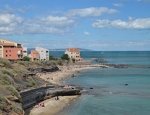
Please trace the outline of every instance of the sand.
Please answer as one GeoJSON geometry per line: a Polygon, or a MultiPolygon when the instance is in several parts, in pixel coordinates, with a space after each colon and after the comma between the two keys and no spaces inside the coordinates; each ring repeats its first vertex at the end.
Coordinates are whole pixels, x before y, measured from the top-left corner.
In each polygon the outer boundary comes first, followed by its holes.
{"type": "Polygon", "coordinates": [[[81,66],[77,65],[75,66],[61,66],[59,67],[61,71],[54,72],[50,73],[45,73],[41,74],[41,72],[38,76],[42,79],[44,79],[44,80],[49,82],[55,84],[59,85],[63,83],[63,80],[67,78],[77,74],[80,73],[81,69],[82,71],[85,70],[92,69],[96,67],[86,66],[81,66]]]}
{"type": "Polygon", "coordinates": [[[70,102],[72,102],[79,96],[62,96],[64,97],[60,96],[59,99],[60,100],[55,100],[55,98],[52,98],[44,101],[41,103],[44,103],[44,107],[35,107],[31,110],[30,115],[56,115],[59,111],[64,110],[62,109],[68,106],[69,106],[70,102]]]}

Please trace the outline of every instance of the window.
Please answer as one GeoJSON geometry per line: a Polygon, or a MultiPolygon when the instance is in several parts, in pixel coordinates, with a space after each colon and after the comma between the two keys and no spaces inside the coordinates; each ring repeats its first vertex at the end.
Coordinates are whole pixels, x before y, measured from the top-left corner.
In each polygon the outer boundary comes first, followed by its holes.
{"type": "Polygon", "coordinates": [[[7,55],[6,56],[7,58],[7,55]]]}
{"type": "Polygon", "coordinates": [[[11,56],[10,54],[9,56],[11,56]]]}
{"type": "Polygon", "coordinates": [[[8,51],[11,52],[11,50],[8,51]]]}
{"type": "Polygon", "coordinates": [[[7,54],[7,49],[6,52],[7,54]]]}

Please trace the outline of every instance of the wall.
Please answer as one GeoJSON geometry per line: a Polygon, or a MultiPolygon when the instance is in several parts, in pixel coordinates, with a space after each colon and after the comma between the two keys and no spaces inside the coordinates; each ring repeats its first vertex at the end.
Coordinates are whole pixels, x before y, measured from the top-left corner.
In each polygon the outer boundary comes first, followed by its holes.
{"type": "Polygon", "coordinates": [[[3,51],[3,57],[7,59],[14,60],[22,59],[22,57],[18,57],[18,51],[21,51],[21,53],[23,49],[21,48],[4,48],[3,51]]]}

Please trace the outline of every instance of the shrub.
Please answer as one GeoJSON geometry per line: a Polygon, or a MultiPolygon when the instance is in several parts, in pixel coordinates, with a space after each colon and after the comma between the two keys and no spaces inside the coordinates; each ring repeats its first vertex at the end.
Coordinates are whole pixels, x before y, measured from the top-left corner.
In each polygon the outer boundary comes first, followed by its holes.
{"type": "Polygon", "coordinates": [[[9,84],[6,88],[11,92],[11,95],[13,95],[19,98],[20,100],[20,95],[18,91],[16,90],[14,86],[10,85],[9,84]]]}
{"type": "Polygon", "coordinates": [[[26,57],[23,57],[23,61],[30,61],[30,58],[28,56],[24,56],[26,57]]]}
{"type": "Polygon", "coordinates": [[[8,74],[6,75],[13,76],[14,75],[13,71],[10,69],[2,68],[1,71],[3,74],[8,74]]]}
{"type": "Polygon", "coordinates": [[[0,96],[0,110],[2,110],[3,111],[7,105],[6,99],[2,96],[0,96]]]}
{"type": "Polygon", "coordinates": [[[69,58],[68,54],[63,54],[61,57],[62,60],[67,60],[68,62],[70,58],[69,58]]]}
{"type": "Polygon", "coordinates": [[[27,87],[32,87],[36,86],[36,82],[32,79],[34,78],[29,78],[27,81],[27,87]]]}
{"type": "Polygon", "coordinates": [[[14,82],[12,78],[8,75],[6,74],[0,73],[0,83],[3,85],[7,85],[14,84],[14,82]]]}
{"type": "Polygon", "coordinates": [[[55,60],[55,59],[51,54],[49,57],[49,60],[55,60]]]}
{"type": "Polygon", "coordinates": [[[9,60],[1,58],[0,59],[0,64],[4,66],[4,67],[11,68],[12,66],[9,60]]]}

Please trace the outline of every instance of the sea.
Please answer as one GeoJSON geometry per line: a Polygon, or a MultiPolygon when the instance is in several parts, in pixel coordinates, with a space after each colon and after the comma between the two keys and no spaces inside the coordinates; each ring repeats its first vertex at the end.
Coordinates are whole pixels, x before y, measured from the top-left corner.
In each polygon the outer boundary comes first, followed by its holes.
{"type": "MultiPolygon", "coordinates": [[[[95,58],[102,58],[108,61],[107,62],[107,63],[114,64],[128,64],[135,65],[135,66],[127,68],[99,68],[88,70],[83,71],[79,73],[76,77],[70,78],[65,81],[66,84],[72,85],[76,85],[81,87],[85,90],[81,96],[75,101],[59,113],[59,115],[150,115],[150,52],[148,51],[83,51],[82,53],[81,51],[81,56],[85,59],[89,60],[95,58]]],[[[61,53],[55,52],[53,55],[59,57],[61,53]]]]}

